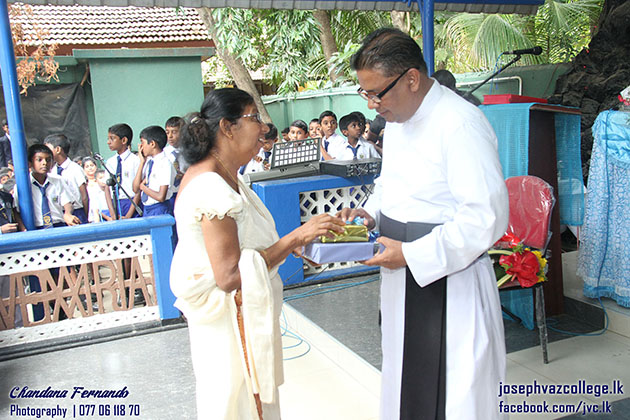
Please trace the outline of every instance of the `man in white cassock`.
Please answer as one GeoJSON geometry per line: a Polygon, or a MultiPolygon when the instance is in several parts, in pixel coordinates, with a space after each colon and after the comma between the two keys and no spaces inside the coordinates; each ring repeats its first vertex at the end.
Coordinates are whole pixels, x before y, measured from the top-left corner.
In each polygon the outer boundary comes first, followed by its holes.
{"type": "Polygon", "coordinates": [[[491,420],[499,418],[499,383],[505,380],[506,358],[502,318],[496,281],[487,250],[507,229],[508,197],[497,152],[497,139],[491,126],[479,109],[428,76],[420,48],[414,40],[399,30],[386,27],[368,35],[351,61],[360,82],[359,94],[386,120],[381,176],[376,180],[374,192],[363,209],[345,209],[339,214],[346,220],[361,215],[369,228],[378,228],[385,250],[364,263],[381,267],[382,361],[381,420],[465,419],[491,420]]]}

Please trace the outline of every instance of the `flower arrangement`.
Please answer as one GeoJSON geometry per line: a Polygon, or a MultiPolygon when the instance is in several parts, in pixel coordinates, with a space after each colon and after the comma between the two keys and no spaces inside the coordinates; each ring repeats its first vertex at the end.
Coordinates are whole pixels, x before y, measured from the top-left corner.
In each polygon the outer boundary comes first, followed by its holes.
{"type": "Polygon", "coordinates": [[[525,247],[521,240],[511,233],[507,233],[494,245],[502,248],[488,250],[488,252],[493,260],[495,271],[497,278],[497,287],[500,287],[509,281],[516,279],[522,287],[530,287],[538,283],[546,280],[547,262],[540,251],[525,247]]]}

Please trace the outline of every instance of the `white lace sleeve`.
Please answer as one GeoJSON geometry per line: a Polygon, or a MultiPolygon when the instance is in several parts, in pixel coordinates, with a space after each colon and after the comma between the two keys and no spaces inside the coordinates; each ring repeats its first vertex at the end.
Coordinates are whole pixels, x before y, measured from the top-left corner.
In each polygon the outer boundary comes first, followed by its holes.
{"type": "Polygon", "coordinates": [[[227,184],[219,175],[212,173],[212,175],[205,177],[206,182],[201,183],[195,186],[197,190],[195,193],[199,195],[192,213],[197,221],[201,220],[202,216],[206,216],[210,220],[216,216],[221,221],[226,215],[238,221],[243,210],[243,198],[227,184]]]}

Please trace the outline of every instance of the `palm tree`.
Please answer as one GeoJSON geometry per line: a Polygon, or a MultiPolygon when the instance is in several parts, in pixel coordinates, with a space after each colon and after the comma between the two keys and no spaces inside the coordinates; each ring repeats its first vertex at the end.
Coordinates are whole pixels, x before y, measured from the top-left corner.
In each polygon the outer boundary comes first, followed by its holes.
{"type": "MultiPolygon", "coordinates": [[[[568,61],[587,45],[590,38],[592,29],[601,11],[603,0],[546,0],[545,4],[541,6],[535,16],[508,15],[502,14],[466,14],[444,13],[436,14],[436,51],[443,49],[437,68],[447,66],[454,72],[487,70],[495,67],[502,52],[515,49],[528,48],[538,45],[543,46],[543,54],[539,56],[523,56],[522,64],[554,63],[568,61]]],[[[417,18],[413,26],[418,27],[417,18]]]]}

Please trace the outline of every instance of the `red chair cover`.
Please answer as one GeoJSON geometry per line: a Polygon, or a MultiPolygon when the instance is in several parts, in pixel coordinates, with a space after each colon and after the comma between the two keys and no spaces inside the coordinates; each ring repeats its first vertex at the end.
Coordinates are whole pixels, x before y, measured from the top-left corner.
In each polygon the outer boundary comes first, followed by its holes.
{"type": "Polygon", "coordinates": [[[551,214],[555,201],[553,194],[553,188],[545,181],[540,178],[529,175],[507,178],[506,183],[509,195],[509,219],[507,232],[512,233],[522,240],[525,245],[542,250],[546,249],[550,236],[550,224],[551,214]]]}

